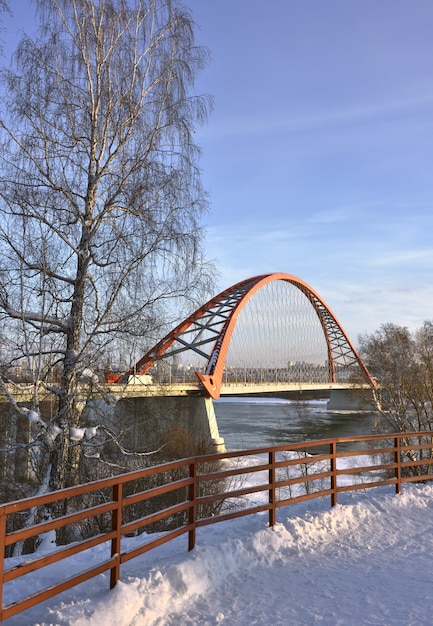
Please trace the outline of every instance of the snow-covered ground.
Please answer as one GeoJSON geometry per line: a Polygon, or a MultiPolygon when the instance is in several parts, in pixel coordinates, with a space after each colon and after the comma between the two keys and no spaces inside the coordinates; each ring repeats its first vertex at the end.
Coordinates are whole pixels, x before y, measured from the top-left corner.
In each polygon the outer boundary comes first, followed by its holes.
{"type": "MultiPolygon", "coordinates": [[[[338,505],[331,510],[329,497],[295,505],[278,510],[278,523],[274,529],[267,528],[267,514],[259,514],[198,529],[196,549],[188,553],[186,535],[122,566],[122,581],[110,592],[107,573],[7,621],[7,626],[128,626],[176,626],[323,625],[365,624],[394,626],[429,625],[433,623],[433,485],[404,486],[402,494],[395,496],[391,487],[340,495],[338,505]]],[[[73,558],[67,570],[88,567],[101,556],[96,549],[90,555],[73,558]]],[[[19,595],[21,584],[30,585],[19,581],[14,582],[13,595],[19,595]]],[[[59,562],[50,575],[54,577],[57,569],[64,571],[65,565],[59,562]]],[[[50,550],[49,536],[39,550],[50,550]]],[[[132,544],[141,540],[137,537],[125,540],[132,544]]]]}

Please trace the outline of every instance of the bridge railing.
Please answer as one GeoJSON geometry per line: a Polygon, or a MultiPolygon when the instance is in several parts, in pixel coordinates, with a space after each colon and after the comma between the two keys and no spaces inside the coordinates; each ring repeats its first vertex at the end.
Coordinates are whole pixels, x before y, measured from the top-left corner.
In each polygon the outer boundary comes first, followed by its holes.
{"type": "Polygon", "coordinates": [[[337,504],[339,493],[390,485],[399,493],[404,483],[432,480],[433,445],[431,432],[420,432],[331,439],[187,458],[71,488],[5,504],[0,506],[0,596],[1,606],[0,621],[5,620],[100,574],[108,571],[111,589],[121,577],[121,565],[184,534],[188,536],[188,550],[195,546],[197,529],[204,526],[263,511],[268,512],[268,522],[271,527],[275,525],[279,508],[298,502],[320,497],[329,497],[331,506],[337,504]],[[43,538],[50,534],[59,533],[67,527],[75,527],[83,533],[90,520],[99,531],[70,544],[20,557],[5,557],[13,547],[36,537],[43,538]],[[12,522],[16,517],[27,514],[29,519],[38,519],[39,511],[39,521],[14,531],[12,522]],[[20,598],[14,581],[25,576],[32,594],[20,598]],[[92,566],[81,571],[73,557],[85,551],[92,566]],[[61,568],[54,568],[52,576],[48,569],[60,561],[64,561],[63,571],[70,574],[59,581],[52,578],[61,568]],[[59,516],[47,518],[42,512],[57,510],[59,516]],[[49,586],[43,587],[43,580],[50,580],[49,586]],[[159,526],[159,532],[148,532],[159,526]],[[73,510],[67,511],[72,502],[73,510]]]}

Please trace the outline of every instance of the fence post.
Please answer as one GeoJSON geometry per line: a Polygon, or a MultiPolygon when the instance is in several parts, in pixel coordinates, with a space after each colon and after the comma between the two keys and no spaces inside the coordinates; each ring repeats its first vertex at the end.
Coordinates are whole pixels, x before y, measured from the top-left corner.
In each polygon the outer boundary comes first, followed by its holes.
{"type": "Polygon", "coordinates": [[[115,563],[110,572],[110,589],[112,589],[120,578],[121,552],[121,544],[122,512],[122,504],[123,496],[122,483],[113,484],[113,499],[116,503],[116,507],[112,512],[112,530],[116,532],[116,536],[112,539],[111,546],[111,557],[115,557],[115,563]]]}
{"type": "Polygon", "coordinates": [[[330,445],[330,452],[331,456],[330,460],[331,482],[331,491],[332,489],[331,498],[331,506],[335,506],[337,503],[337,455],[336,457],[337,449],[337,444],[334,440],[330,445]]]}
{"type": "Polygon", "coordinates": [[[189,486],[189,498],[190,504],[188,512],[188,517],[189,525],[192,526],[188,534],[188,550],[191,551],[195,547],[196,539],[196,531],[197,509],[197,496],[196,465],[195,461],[189,465],[189,475],[193,482],[189,486]]]}
{"type": "Polygon", "coordinates": [[[269,513],[269,526],[272,528],[276,523],[276,470],[275,466],[276,454],[274,450],[269,452],[269,480],[268,480],[270,488],[269,491],[269,502],[270,506],[269,513]]]}
{"type": "Polygon", "coordinates": [[[396,465],[395,471],[396,485],[395,490],[396,494],[400,494],[401,490],[401,439],[398,435],[394,439],[394,449],[395,447],[394,457],[396,465]]]}
{"type": "Polygon", "coordinates": [[[2,621],[3,609],[3,594],[4,572],[4,554],[5,550],[6,528],[6,516],[3,507],[1,507],[0,512],[0,622],[2,621]]]}

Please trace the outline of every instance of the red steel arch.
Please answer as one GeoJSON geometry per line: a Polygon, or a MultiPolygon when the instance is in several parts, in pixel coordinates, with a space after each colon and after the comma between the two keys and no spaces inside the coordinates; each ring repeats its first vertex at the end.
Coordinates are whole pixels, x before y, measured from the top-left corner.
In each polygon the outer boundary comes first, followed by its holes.
{"type": "Polygon", "coordinates": [[[205,391],[215,400],[219,397],[228,349],[238,315],[251,297],[267,283],[280,280],[290,283],[302,292],[310,302],[318,317],[326,340],[328,359],[328,379],[330,383],[336,382],[336,363],[350,366],[358,364],[367,381],[375,388],[376,382],[371,375],[337,319],[320,295],[301,279],[289,274],[281,273],[272,273],[258,276],[242,281],[232,286],[210,300],[175,328],[142,357],[126,375],[145,374],[163,356],[168,357],[191,349],[207,360],[205,373],[195,372],[205,391]]]}

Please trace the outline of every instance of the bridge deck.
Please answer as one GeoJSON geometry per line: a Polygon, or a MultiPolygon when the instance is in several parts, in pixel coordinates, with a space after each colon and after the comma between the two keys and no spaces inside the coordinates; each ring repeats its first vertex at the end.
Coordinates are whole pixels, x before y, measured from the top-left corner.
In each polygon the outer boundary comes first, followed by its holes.
{"type": "MultiPolygon", "coordinates": [[[[223,383],[221,387],[221,396],[240,396],[253,394],[258,395],[276,393],[310,391],[330,391],[334,389],[338,389],[347,390],[359,388],[371,388],[368,384],[358,385],[347,383],[291,383],[283,382],[249,383],[241,382],[239,383],[223,383]]],[[[130,384],[128,385],[104,385],[104,390],[111,395],[125,397],[176,396],[180,396],[200,395],[207,396],[207,392],[198,384],[188,383],[171,383],[173,384],[155,385],[130,384]]]]}
{"type": "MultiPolygon", "coordinates": [[[[206,391],[197,383],[176,383],[159,385],[153,384],[101,384],[90,387],[82,386],[82,400],[92,397],[110,396],[116,398],[133,398],[159,396],[181,397],[186,396],[207,396],[206,391]]],[[[249,383],[241,382],[239,383],[223,383],[221,390],[221,396],[265,395],[274,393],[320,391],[330,391],[334,389],[351,390],[349,389],[370,388],[369,384],[335,383],[293,383],[281,382],[249,383]]],[[[10,390],[17,402],[31,402],[34,398],[34,388],[30,385],[18,385],[10,390]]],[[[40,401],[54,398],[52,394],[41,387],[39,395],[40,401]]],[[[5,393],[0,390],[0,403],[7,403],[8,401],[5,393]]]]}

